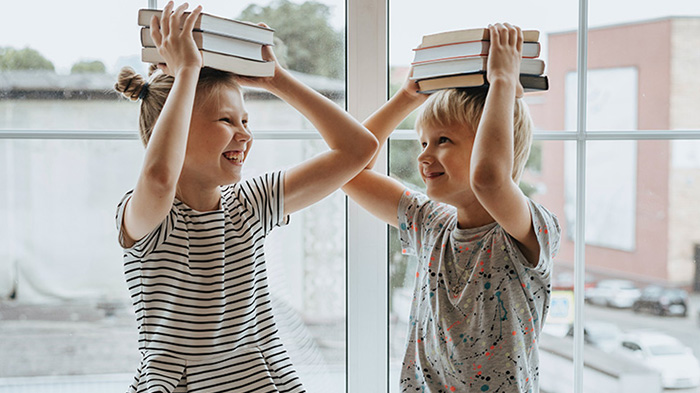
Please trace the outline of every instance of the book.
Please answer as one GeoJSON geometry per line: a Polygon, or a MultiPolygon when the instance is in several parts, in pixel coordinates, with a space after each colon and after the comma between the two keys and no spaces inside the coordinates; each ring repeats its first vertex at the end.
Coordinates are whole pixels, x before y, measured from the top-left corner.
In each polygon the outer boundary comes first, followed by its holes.
{"type": "MultiPolygon", "coordinates": [[[[213,52],[205,50],[200,50],[204,66],[226,71],[245,76],[261,77],[274,76],[274,71],[275,63],[271,61],[260,61],[248,59],[241,57],[213,52]]],[[[156,48],[143,47],[142,50],[142,61],[150,63],[165,63],[165,60],[161,57],[156,48]]]]}
{"type": "MultiPolygon", "coordinates": [[[[443,89],[454,88],[487,88],[489,84],[485,73],[471,73],[438,78],[419,80],[417,83],[419,87],[419,92],[427,94],[443,89]]],[[[540,75],[520,74],[519,78],[525,92],[540,91],[548,90],[549,86],[548,76],[544,75],[540,75]]]]}
{"type": "MultiPolygon", "coordinates": [[[[429,47],[453,43],[475,41],[489,40],[489,30],[486,28],[471,28],[469,29],[455,30],[435,33],[423,36],[422,42],[419,47],[429,47]]],[[[539,30],[523,30],[524,42],[539,42],[539,30]]]]}
{"type": "MultiPolygon", "coordinates": [[[[224,36],[206,32],[196,31],[192,33],[197,48],[213,52],[236,55],[237,56],[254,60],[263,61],[262,54],[262,44],[251,41],[241,40],[236,38],[224,36]]],[[[149,27],[142,27],[141,32],[141,40],[142,46],[155,48],[155,44],[151,36],[149,27]]]]}
{"type": "MultiPolygon", "coordinates": [[[[253,41],[261,44],[268,45],[273,44],[273,29],[246,22],[221,17],[205,13],[201,13],[194,25],[194,30],[199,31],[204,31],[221,35],[235,37],[244,40],[253,41]]],[[[153,15],[161,17],[162,10],[154,9],[140,9],[138,12],[138,25],[146,27],[150,26],[150,22],[153,15]]],[[[189,15],[189,11],[184,14],[189,15]]],[[[185,19],[183,17],[183,25],[185,19]]]]}
{"type": "MultiPolygon", "coordinates": [[[[472,56],[438,61],[413,64],[413,74],[411,79],[415,80],[432,78],[440,76],[481,72],[486,72],[488,56],[472,56]]],[[[525,74],[543,74],[545,65],[542,59],[530,59],[522,58],[520,68],[520,73],[525,74]]]]}
{"type": "MultiPolygon", "coordinates": [[[[414,53],[414,57],[413,64],[430,61],[443,60],[453,58],[473,56],[483,56],[488,55],[490,45],[490,41],[472,41],[468,42],[463,42],[426,47],[420,47],[413,49],[414,53]]],[[[540,53],[540,42],[527,42],[523,44],[523,49],[522,58],[537,58],[540,53]]]]}

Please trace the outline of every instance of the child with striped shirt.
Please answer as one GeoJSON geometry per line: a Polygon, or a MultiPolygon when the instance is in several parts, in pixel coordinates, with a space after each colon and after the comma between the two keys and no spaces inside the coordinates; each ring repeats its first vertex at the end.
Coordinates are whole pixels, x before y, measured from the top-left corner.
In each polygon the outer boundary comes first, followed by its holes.
{"type": "Polygon", "coordinates": [[[274,77],[246,78],[202,66],[202,61],[192,36],[192,27],[202,8],[198,7],[186,16],[186,2],[175,9],[171,1],[165,7],[161,17],[151,20],[151,34],[166,64],[152,74],[147,82],[131,69],[123,69],[115,88],[131,100],[141,100],[140,131],[146,150],[143,166],[134,189],[126,194],[118,206],[116,220],[124,256],[125,275],[137,317],[142,361],[129,392],[246,391],[300,392],[304,390],[278,336],[270,304],[263,246],[269,231],[288,222],[288,215],[323,199],[362,170],[376,151],[377,139],[339,107],[295,79],[278,65],[270,47],[263,47],[264,59],[276,61],[274,77]],[[312,122],[331,149],[290,169],[241,181],[241,169],[250,151],[253,135],[248,127],[249,115],[245,109],[241,85],[264,88],[288,102],[312,122]]]}

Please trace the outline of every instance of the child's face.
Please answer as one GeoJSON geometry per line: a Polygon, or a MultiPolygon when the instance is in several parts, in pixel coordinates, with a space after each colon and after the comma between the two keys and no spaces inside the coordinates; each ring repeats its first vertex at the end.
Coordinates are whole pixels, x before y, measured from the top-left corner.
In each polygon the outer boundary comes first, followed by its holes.
{"type": "Polygon", "coordinates": [[[419,141],[422,147],[422,152],[418,157],[418,168],[421,176],[427,188],[427,194],[431,199],[457,206],[470,202],[472,198],[470,183],[470,159],[475,135],[470,126],[460,125],[445,127],[438,127],[428,126],[418,130],[419,141]]]}
{"type": "Polygon", "coordinates": [[[216,187],[240,181],[243,162],[247,157],[252,144],[252,135],[248,129],[248,114],[245,109],[242,95],[239,90],[232,88],[223,88],[213,92],[211,97],[204,103],[195,107],[193,111],[187,145],[183,174],[193,179],[204,187],[216,187]]]}

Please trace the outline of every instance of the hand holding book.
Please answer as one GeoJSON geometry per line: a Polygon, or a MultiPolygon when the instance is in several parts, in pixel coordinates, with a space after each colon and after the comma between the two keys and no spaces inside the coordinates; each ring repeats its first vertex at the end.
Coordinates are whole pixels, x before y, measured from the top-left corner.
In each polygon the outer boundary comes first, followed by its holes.
{"type": "Polygon", "coordinates": [[[189,15],[185,17],[184,13],[188,6],[188,3],[183,3],[173,11],[174,4],[171,0],[164,8],[161,19],[155,16],[151,17],[151,35],[159,54],[165,59],[166,67],[165,71],[172,75],[176,75],[182,70],[188,68],[193,68],[200,69],[202,66],[202,58],[193,39],[192,30],[195,22],[201,11],[201,5],[194,9],[189,15]],[[180,26],[184,24],[184,28],[180,30],[180,26]]]}
{"type": "MultiPolygon", "coordinates": [[[[274,63],[274,74],[270,76],[247,76],[239,75],[237,79],[241,85],[251,87],[263,88],[264,89],[274,93],[277,81],[285,76],[286,71],[280,65],[273,50],[271,45],[262,45],[262,61],[274,63]]],[[[269,28],[265,23],[260,22],[256,25],[269,28]]]]}
{"type": "Polygon", "coordinates": [[[487,79],[491,86],[497,83],[504,83],[515,86],[516,92],[516,97],[523,97],[523,88],[519,80],[520,69],[520,65],[522,57],[523,37],[522,31],[518,26],[513,26],[508,23],[503,24],[497,23],[498,24],[488,26],[491,43],[487,67],[487,79]]]}

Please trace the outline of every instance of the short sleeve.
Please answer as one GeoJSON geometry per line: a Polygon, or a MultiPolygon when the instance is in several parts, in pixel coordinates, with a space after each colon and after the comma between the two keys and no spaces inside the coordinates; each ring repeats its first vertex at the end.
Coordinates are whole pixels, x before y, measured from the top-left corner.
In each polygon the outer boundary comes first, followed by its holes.
{"type": "Polygon", "coordinates": [[[174,205],[168,214],[161,223],[148,234],[134,243],[130,248],[124,247],[125,241],[124,242],[123,222],[125,207],[133,194],[133,190],[127,192],[117,206],[116,219],[116,224],[118,232],[118,239],[120,246],[137,258],[143,258],[149,254],[167,239],[170,234],[173,230],[177,221],[178,213],[177,209],[174,205]]]}
{"type": "Polygon", "coordinates": [[[402,253],[408,255],[416,255],[423,242],[426,232],[434,228],[439,230],[444,223],[442,219],[447,216],[441,210],[446,209],[443,205],[432,201],[425,195],[419,192],[405,189],[399,202],[398,213],[398,218],[399,232],[402,249],[402,253]]]}
{"type": "Polygon", "coordinates": [[[538,242],[540,249],[539,259],[535,269],[543,275],[551,269],[552,262],[559,250],[560,245],[561,229],[557,217],[543,206],[531,200],[528,200],[531,212],[533,226],[538,242]]]}
{"type": "Polygon", "coordinates": [[[266,236],[273,228],[287,225],[289,221],[289,216],[284,214],[284,171],[269,173],[244,181],[240,185],[240,191],[254,213],[260,220],[266,236]]]}

